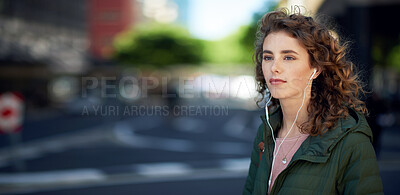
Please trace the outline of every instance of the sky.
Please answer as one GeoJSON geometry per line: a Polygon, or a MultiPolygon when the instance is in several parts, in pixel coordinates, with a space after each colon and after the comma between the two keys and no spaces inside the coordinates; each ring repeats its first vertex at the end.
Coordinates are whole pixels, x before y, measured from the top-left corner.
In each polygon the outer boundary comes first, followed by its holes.
{"type": "Polygon", "coordinates": [[[232,33],[241,26],[247,24],[251,21],[253,14],[262,10],[265,6],[267,0],[189,0],[188,9],[189,9],[188,16],[188,27],[191,34],[198,38],[209,40],[218,40],[232,33]]]}

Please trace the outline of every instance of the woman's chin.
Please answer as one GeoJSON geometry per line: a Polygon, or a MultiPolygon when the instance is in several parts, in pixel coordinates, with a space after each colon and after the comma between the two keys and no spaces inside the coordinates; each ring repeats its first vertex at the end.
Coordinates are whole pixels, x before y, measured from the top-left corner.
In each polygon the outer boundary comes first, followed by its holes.
{"type": "Polygon", "coordinates": [[[286,97],[281,95],[276,95],[272,94],[272,97],[275,99],[283,99],[286,97]]]}
{"type": "Polygon", "coordinates": [[[279,99],[286,98],[287,96],[287,94],[280,90],[271,90],[270,92],[273,98],[275,99],[279,99]]]}

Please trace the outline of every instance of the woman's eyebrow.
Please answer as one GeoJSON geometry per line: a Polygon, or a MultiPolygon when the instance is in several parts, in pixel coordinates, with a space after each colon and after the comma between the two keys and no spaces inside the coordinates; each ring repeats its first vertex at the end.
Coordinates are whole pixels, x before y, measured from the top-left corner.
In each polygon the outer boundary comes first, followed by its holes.
{"type": "Polygon", "coordinates": [[[283,50],[280,52],[285,54],[289,53],[293,53],[299,55],[298,53],[292,50],[283,50]]]}
{"type": "MultiPolygon", "coordinates": [[[[293,53],[299,55],[298,53],[293,50],[283,50],[280,52],[284,54],[293,53]]],[[[273,52],[269,50],[263,50],[263,53],[272,54],[273,54],[273,52]]]]}
{"type": "Polygon", "coordinates": [[[273,52],[269,50],[263,50],[263,53],[273,54],[273,52]]]}

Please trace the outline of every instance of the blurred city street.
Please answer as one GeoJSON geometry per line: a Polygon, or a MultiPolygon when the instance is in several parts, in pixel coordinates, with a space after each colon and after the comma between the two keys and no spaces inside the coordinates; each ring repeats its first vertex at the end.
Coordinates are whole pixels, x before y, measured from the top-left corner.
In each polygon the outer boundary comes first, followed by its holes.
{"type": "Polygon", "coordinates": [[[173,194],[186,194],[190,192],[201,194],[205,193],[218,194],[230,192],[234,194],[240,194],[248,168],[250,154],[255,133],[260,123],[259,112],[235,109],[230,109],[226,116],[137,116],[118,118],[107,117],[63,116],[52,116],[38,124],[34,121],[28,127],[34,127],[35,123],[44,128],[32,130],[24,129],[22,138],[24,138],[19,157],[24,159],[26,172],[20,174],[16,173],[13,166],[7,158],[8,152],[7,147],[3,146],[1,152],[2,159],[0,171],[0,192],[11,193],[23,193],[62,192],[76,194],[108,194],[107,190],[112,190],[114,194],[126,194],[128,189],[131,194],[155,194],[161,190],[173,194]],[[72,122],[75,126],[82,126],[82,129],[68,127],[72,122]],[[222,186],[218,183],[224,183],[229,184],[222,186]],[[186,186],[180,189],[175,186],[186,186]],[[80,189],[88,189],[87,193],[80,189]],[[42,134],[37,137],[33,134],[42,134]]]}

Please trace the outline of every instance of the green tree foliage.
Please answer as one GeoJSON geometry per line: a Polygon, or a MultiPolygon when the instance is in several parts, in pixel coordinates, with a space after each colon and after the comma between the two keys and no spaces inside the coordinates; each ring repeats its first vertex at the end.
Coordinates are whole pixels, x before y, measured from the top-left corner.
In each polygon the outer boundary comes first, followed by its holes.
{"type": "Polygon", "coordinates": [[[399,71],[400,71],[400,36],[397,41],[393,41],[393,39],[388,38],[380,36],[374,37],[374,38],[372,46],[372,59],[375,65],[386,66],[393,67],[399,71]]]}
{"type": "Polygon", "coordinates": [[[183,28],[174,25],[158,24],[153,24],[151,25],[141,26],[121,34],[115,39],[114,44],[115,50],[114,57],[119,63],[137,66],[138,67],[148,66],[153,67],[164,67],[176,64],[197,64],[202,62],[203,52],[202,54],[203,41],[192,38],[188,32],[183,28]]]}
{"type": "Polygon", "coordinates": [[[389,65],[393,66],[394,67],[399,71],[400,71],[400,40],[399,43],[391,49],[390,53],[388,55],[388,61],[389,65]]]}
{"type": "Polygon", "coordinates": [[[244,47],[242,40],[247,36],[248,28],[251,26],[242,26],[239,30],[223,39],[216,41],[207,41],[205,45],[205,53],[206,61],[211,63],[222,64],[251,64],[252,60],[251,61],[252,52],[253,52],[252,48],[244,47]]]}
{"type": "Polygon", "coordinates": [[[192,64],[205,63],[231,66],[232,65],[245,65],[254,66],[252,62],[252,58],[254,50],[254,44],[257,27],[257,22],[265,12],[269,11],[275,8],[277,4],[266,3],[264,11],[254,14],[252,22],[248,25],[240,27],[237,31],[226,37],[220,40],[214,41],[207,41],[192,38],[190,34],[184,28],[169,24],[160,24],[156,23],[151,25],[147,24],[125,32],[118,36],[114,42],[115,50],[114,57],[119,63],[124,64],[133,65],[137,67],[164,67],[176,64],[192,64]]]}

